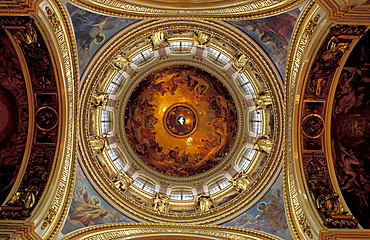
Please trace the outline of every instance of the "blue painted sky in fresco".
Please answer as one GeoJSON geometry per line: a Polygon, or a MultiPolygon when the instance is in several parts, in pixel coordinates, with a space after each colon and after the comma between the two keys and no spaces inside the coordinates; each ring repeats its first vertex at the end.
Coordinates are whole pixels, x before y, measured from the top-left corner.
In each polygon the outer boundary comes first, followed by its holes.
{"type": "Polygon", "coordinates": [[[102,198],[94,189],[87,179],[78,163],[77,165],[75,185],[72,198],[71,205],[70,209],[63,227],[62,228],[62,233],[67,234],[71,232],[76,230],[81,229],[87,226],[91,226],[100,224],[119,223],[133,223],[137,221],[135,221],[117,211],[102,198]],[[91,205],[87,205],[86,199],[92,201],[91,205]],[[101,216],[96,217],[96,212],[102,212],[101,216]],[[92,206],[90,206],[94,204],[98,207],[92,206]]]}
{"type": "Polygon", "coordinates": [[[261,199],[252,207],[244,213],[232,220],[221,225],[226,226],[249,229],[256,230],[274,235],[279,237],[285,240],[293,240],[292,236],[290,232],[286,218],[284,205],[283,188],[283,178],[281,173],[280,175],[274,184],[271,188],[262,199],[261,199]],[[267,205],[265,207],[263,210],[263,203],[267,205]]]}
{"type": "Polygon", "coordinates": [[[104,43],[115,34],[127,26],[133,23],[139,19],[122,18],[116,17],[110,17],[93,13],[75,6],[70,3],[67,3],[66,6],[68,10],[72,23],[74,30],[76,40],[80,74],[81,76],[86,66],[94,55],[104,43]]]}
{"type": "Polygon", "coordinates": [[[246,33],[254,39],[267,53],[275,64],[284,80],[285,69],[288,51],[292,33],[296,22],[300,13],[298,6],[297,8],[288,12],[277,15],[271,17],[254,19],[250,20],[233,20],[227,21],[237,27],[246,33]]]}

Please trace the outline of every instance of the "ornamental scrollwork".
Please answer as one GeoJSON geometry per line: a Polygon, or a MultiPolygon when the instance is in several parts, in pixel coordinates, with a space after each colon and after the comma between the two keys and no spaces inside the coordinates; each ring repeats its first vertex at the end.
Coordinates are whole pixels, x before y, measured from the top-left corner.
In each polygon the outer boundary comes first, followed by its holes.
{"type": "Polygon", "coordinates": [[[298,222],[305,234],[307,234],[307,236],[311,238],[313,237],[311,229],[308,223],[307,218],[303,215],[302,215],[298,218],[298,222]]]}
{"type": "Polygon", "coordinates": [[[52,27],[54,31],[57,31],[61,29],[61,25],[59,20],[56,15],[51,9],[50,7],[46,6],[45,9],[46,12],[50,23],[51,23],[51,27],[52,27]]]}
{"type": "Polygon", "coordinates": [[[326,161],[323,155],[309,155],[303,158],[308,186],[316,205],[316,207],[321,214],[323,219],[325,227],[348,228],[357,228],[358,220],[353,218],[353,216],[348,214],[344,209],[343,205],[339,202],[339,196],[333,189],[333,187],[330,181],[328,170],[326,165],[326,161]]]}

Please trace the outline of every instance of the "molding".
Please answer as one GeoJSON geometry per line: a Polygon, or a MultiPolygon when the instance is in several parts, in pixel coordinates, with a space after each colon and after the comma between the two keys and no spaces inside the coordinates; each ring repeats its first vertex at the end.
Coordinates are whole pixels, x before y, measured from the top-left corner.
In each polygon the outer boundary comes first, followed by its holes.
{"type": "Polygon", "coordinates": [[[316,227],[312,225],[312,221],[317,222],[313,219],[306,206],[307,202],[304,198],[305,194],[305,190],[302,191],[302,183],[304,182],[302,170],[297,163],[298,159],[297,148],[295,139],[296,132],[300,125],[296,125],[294,111],[301,98],[296,93],[300,85],[300,80],[307,66],[305,59],[308,59],[307,55],[313,43],[312,36],[317,35],[318,27],[323,21],[323,14],[317,4],[312,1],[305,7],[293,34],[288,59],[286,74],[285,98],[287,102],[285,123],[286,129],[285,139],[286,149],[286,154],[284,164],[284,183],[285,201],[288,220],[293,234],[296,239],[312,239],[316,233],[316,227]]]}
{"type": "Polygon", "coordinates": [[[38,10],[38,6],[41,2],[43,0],[19,0],[21,1],[15,0],[8,0],[6,1],[2,0],[0,6],[0,16],[29,16],[33,14],[37,14],[38,10]]]}
{"type": "Polygon", "coordinates": [[[0,235],[0,239],[9,240],[19,240],[23,239],[32,240],[41,240],[42,238],[34,232],[34,224],[31,222],[16,220],[0,220],[0,228],[1,230],[0,235]]]}
{"type": "Polygon", "coordinates": [[[268,234],[252,230],[234,228],[230,227],[212,226],[202,226],[182,224],[150,224],[144,223],[142,224],[115,224],[103,225],[87,228],[69,235],[63,238],[65,240],[89,239],[93,240],[104,239],[131,238],[149,236],[156,236],[162,239],[163,236],[169,236],[173,234],[177,235],[181,235],[181,239],[186,239],[187,234],[199,237],[212,237],[212,239],[244,240],[277,240],[281,239],[268,234]]]}
{"type": "Polygon", "coordinates": [[[349,1],[339,0],[317,0],[317,3],[324,9],[327,14],[327,21],[338,24],[348,24],[355,25],[357,24],[370,25],[370,4],[365,0],[353,0],[349,1]]]}
{"type": "Polygon", "coordinates": [[[100,0],[96,1],[88,0],[72,0],[77,4],[91,10],[105,14],[123,17],[146,19],[220,19],[224,20],[253,18],[275,14],[285,11],[294,7],[303,2],[305,0],[262,0],[251,2],[242,1],[231,6],[215,7],[200,6],[199,9],[185,8],[177,8],[173,2],[166,7],[166,5],[160,4],[153,6],[149,6],[136,1],[133,3],[123,0],[100,0]]]}
{"type": "Polygon", "coordinates": [[[319,240],[343,240],[362,239],[370,239],[370,230],[368,229],[328,229],[326,230],[321,230],[320,233],[319,240]]]}
{"type": "Polygon", "coordinates": [[[78,68],[77,59],[75,51],[74,39],[71,26],[69,24],[69,19],[61,2],[51,0],[42,2],[39,7],[39,15],[35,18],[42,32],[49,51],[52,56],[52,60],[57,78],[57,87],[60,97],[60,101],[59,108],[61,112],[60,125],[62,129],[58,141],[56,156],[58,160],[51,173],[52,178],[48,184],[40,206],[30,220],[34,221],[37,233],[45,239],[53,239],[64,222],[64,218],[68,211],[71,196],[73,189],[74,178],[77,152],[76,153],[77,141],[77,108],[76,104],[77,100],[78,68]]]}

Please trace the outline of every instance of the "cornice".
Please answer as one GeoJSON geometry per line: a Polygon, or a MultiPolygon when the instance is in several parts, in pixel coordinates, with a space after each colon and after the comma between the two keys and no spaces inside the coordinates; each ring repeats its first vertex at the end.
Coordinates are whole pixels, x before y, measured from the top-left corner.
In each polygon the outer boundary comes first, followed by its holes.
{"type": "Polygon", "coordinates": [[[2,3],[0,6],[0,16],[29,16],[33,14],[37,14],[38,10],[38,5],[43,1],[41,0],[20,0],[22,1],[15,0],[11,0],[9,1],[2,1],[2,3]]]}
{"type": "Polygon", "coordinates": [[[156,236],[161,237],[159,236],[167,235],[180,234],[185,237],[188,235],[210,237],[218,239],[243,240],[277,240],[280,239],[271,235],[253,230],[243,229],[230,227],[212,226],[205,226],[182,224],[115,224],[103,225],[87,228],[74,233],[65,237],[64,240],[85,239],[107,239],[127,237],[156,236]]]}
{"type": "Polygon", "coordinates": [[[324,9],[327,14],[326,18],[328,22],[339,24],[347,24],[354,25],[358,24],[365,25],[370,25],[370,4],[366,4],[366,0],[348,1],[349,2],[338,0],[318,0],[317,3],[324,9]]]}
{"type": "Polygon", "coordinates": [[[198,9],[177,8],[172,6],[167,8],[157,6],[153,7],[144,5],[137,2],[131,4],[129,1],[115,0],[100,0],[96,1],[86,0],[72,0],[77,4],[94,11],[116,16],[132,18],[147,19],[220,19],[224,20],[239,19],[244,19],[260,17],[275,14],[292,8],[303,2],[305,0],[262,0],[255,2],[244,2],[230,6],[212,8],[202,7],[198,9]]]}

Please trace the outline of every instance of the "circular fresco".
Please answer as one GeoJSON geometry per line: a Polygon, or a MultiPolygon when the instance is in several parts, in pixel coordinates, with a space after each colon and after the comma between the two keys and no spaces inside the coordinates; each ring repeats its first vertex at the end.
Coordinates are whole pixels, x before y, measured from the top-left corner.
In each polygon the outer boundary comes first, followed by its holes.
{"type": "Polygon", "coordinates": [[[189,135],[195,129],[196,123],[197,123],[195,114],[193,110],[189,107],[184,105],[185,104],[181,104],[169,108],[169,110],[165,115],[165,124],[170,133],[173,134],[178,137],[185,137],[189,135]]]}
{"type": "Polygon", "coordinates": [[[203,70],[189,66],[171,66],[154,71],[140,83],[133,92],[126,107],[125,118],[125,126],[126,134],[132,148],[141,160],[150,167],[166,175],[183,177],[195,175],[208,170],[219,163],[229,152],[234,142],[237,128],[237,114],[233,101],[226,88],[214,76],[203,70]]]}

